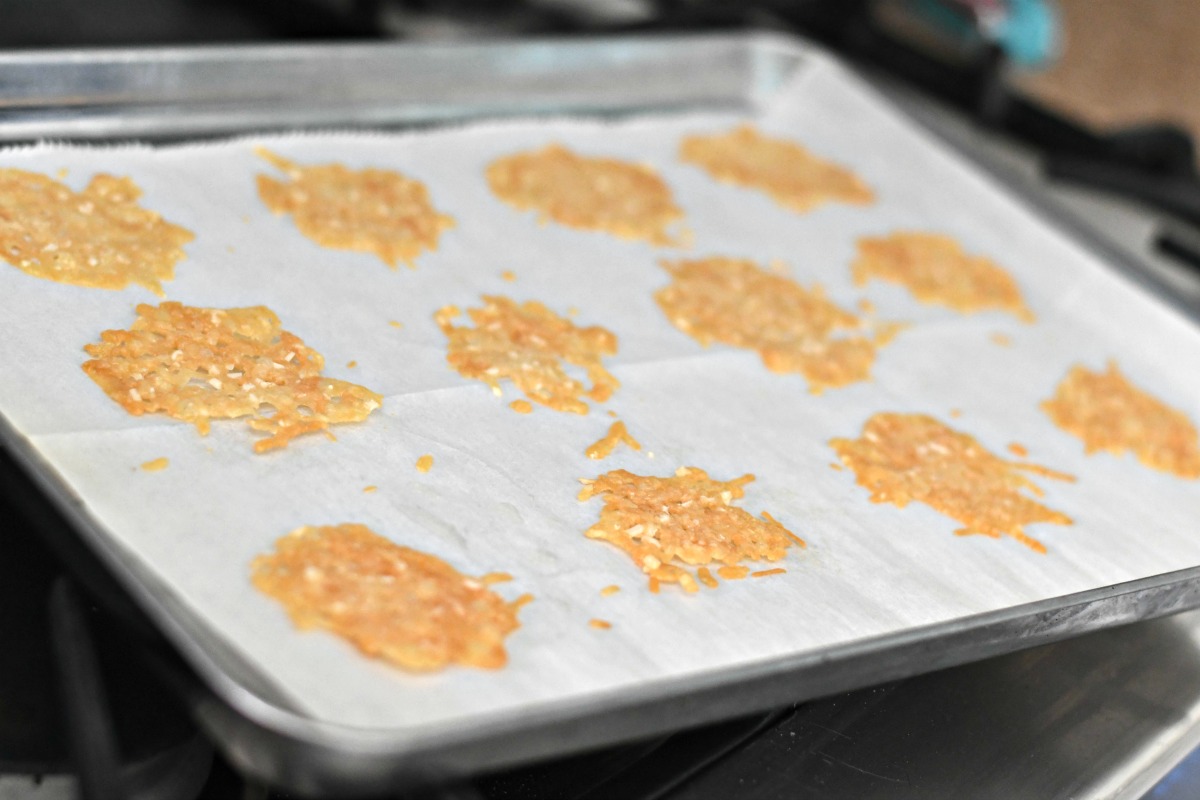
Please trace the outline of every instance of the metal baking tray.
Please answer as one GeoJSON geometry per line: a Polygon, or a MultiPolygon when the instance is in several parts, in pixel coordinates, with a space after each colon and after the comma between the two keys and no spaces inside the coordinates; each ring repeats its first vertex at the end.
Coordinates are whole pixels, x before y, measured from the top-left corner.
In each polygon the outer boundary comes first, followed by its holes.
{"type": "Polygon", "coordinates": [[[678,109],[744,108],[774,94],[795,71],[803,53],[784,39],[766,36],[732,37],[638,38],[486,44],[378,44],[241,46],[33,52],[0,55],[0,141],[62,140],[187,139],[269,130],[329,127],[420,126],[502,116],[549,114],[621,114],[678,109]]]}
{"type": "MultiPolygon", "coordinates": [[[[769,34],[544,41],[477,45],[354,45],[81,51],[0,56],[0,140],[16,142],[47,138],[89,141],[189,139],[254,131],[330,127],[405,127],[537,113],[629,115],[650,110],[753,110],[783,88],[815,51],[802,41],[769,34]]],[[[721,672],[622,691],[413,737],[322,723],[301,714],[212,630],[102,533],[87,509],[29,443],[0,417],[0,441],[173,643],[215,695],[195,708],[196,715],[233,762],[252,776],[303,793],[368,794],[423,780],[473,772],[743,714],[749,711],[865,686],[1200,606],[1200,567],[1195,567],[721,672]]],[[[1013,188],[1012,192],[1113,267],[1157,293],[1158,285],[1051,208],[1013,188]]]]}

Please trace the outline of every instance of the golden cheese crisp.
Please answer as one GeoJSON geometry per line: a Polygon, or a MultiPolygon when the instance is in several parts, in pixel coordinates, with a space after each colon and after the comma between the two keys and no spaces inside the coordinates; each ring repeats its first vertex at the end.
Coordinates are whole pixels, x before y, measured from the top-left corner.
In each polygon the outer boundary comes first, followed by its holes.
{"type": "Polygon", "coordinates": [[[422,251],[436,251],[441,234],[455,225],[454,218],[435,210],[423,183],[393,171],[377,169],[351,170],[340,164],[302,166],[263,148],[257,148],[257,153],[287,175],[288,181],[281,181],[267,175],[257,175],[258,192],[263,202],[275,214],[291,214],[301,233],[322,247],[373,253],[394,270],[400,260],[411,268],[422,251]]]}
{"type": "Polygon", "coordinates": [[[194,424],[202,435],[208,434],[211,419],[247,417],[250,428],[270,435],[255,442],[254,451],[259,453],[286,446],[291,439],[306,433],[327,430],[331,424],[361,421],[382,404],[382,397],[354,383],[322,377],[323,358],[294,334],[282,329],[279,318],[263,306],[227,309],[198,308],[167,301],[158,306],[139,304],[135,321],[129,330],[103,331],[100,342],[83,348],[92,358],[81,367],[114,400],[135,416],[157,412],[194,424]]]}
{"type": "MultiPolygon", "coordinates": [[[[449,340],[447,360],[462,376],[483,381],[499,396],[501,379],[511,380],[528,399],[556,410],[587,414],[588,408],[582,397],[604,403],[619,385],[619,381],[602,366],[601,359],[617,352],[617,338],[613,333],[599,326],[581,328],[552,312],[540,302],[530,300],[520,305],[507,297],[484,295],[484,307],[468,309],[468,315],[476,327],[456,327],[452,321],[462,312],[454,306],[443,307],[434,317],[449,340]],[[589,389],[566,373],[563,362],[584,369],[593,386],[589,389]]],[[[514,410],[520,413],[525,410],[514,405],[514,410]]]]}
{"type": "Polygon", "coordinates": [[[527,598],[510,604],[479,580],[465,576],[440,558],[395,544],[362,524],[342,524],[334,526],[302,527],[276,541],[275,552],[257,557],[251,565],[251,579],[257,589],[283,604],[294,624],[301,629],[323,628],[347,640],[363,653],[413,671],[436,671],[453,664],[489,669],[501,668],[508,662],[503,640],[519,626],[517,611],[527,598]]]}
{"type": "MultiPolygon", "coordinates": [[[[698,591],[697,579],[688,568],[715,565],[735,566],[744,561],[780,561],[792,544],[804,547],[805,543],[764,512],[760,520],[732,503],[744,496],[744,486],[755,479],[749,474],[728,482],[711,479],[703,469],[682,466],[673,477],[638,476],[625,470],[610,471],[593,480],[584,479],[579,501],[601,496],[604,503],[598,522],[584,534],[589,538],[604,541],[625,551],[649,578],[653,592],[661,581],[678,583],[688,592],[698,591]]],[[[707,571],[705,583],[716,580],[707,571]]]]}
{"type": "Polygon", "coordinates": [[[1088,454],[1103,450],[1119,455],[1131,451],[1143,465],[1184,478],[1193,479],[1200,477],[1200,447],[1196,428],[1184,413],[1167,405],[1129,382],[1114,362],[1110,362],[1106,372],[1093,372],[1080,365],[1074,366],[1059,385],[1054,397],[1042,403],[1041,407],[1057,426],[1081,439],[1088,454]]]}
{"type": "Polygon", "coordinates": [[[625,424],[619,420],[610,426],[605,436],[588,446],[585,452],[588,457],[594,460],[600,460],[609,456],[619,444],[623,443],[632,449],[636,451],[641,449],[641,444],[629,434],[625,424]]]}
{"type": "Polygon", "coordinates": [[[766,367],[776,373],[799,373],[805,376],[813,393],[869,379],[877,351],[893,337],[900,327],[894,323],[877,325],[874,335],[867,335],[868,322],[828,300],[820,286],[807,289],[787,277],[759,267],[749,260],[716,257],[661,263],[674,280],[654,296],[671,323],[706,346],[715,341],[758,351],[766,367]]]}
{"type": "Polygon", "coordinates": [[[873,278],[905,286],[920,302],[945,306],[964,313],[992,310],[1006,311],[1026,322],[1034,322],[1034,315],[1025,303],[1016,282],[1010,274],[990,259],[966,254],[954,239],[943,235],[913,232],[898,232],[886,237],[863,237],[858,242],[858,257],[852,266],[854,282],[861,286],[873,278]]]}
{"type": "Polygon", "coordinates": [[[850,170],[818,158],[793,141],[765,136],[752,126],[742,125],[725,134],[687,136],[681,142],[679,157],[684,162],[698,165],[718,181],[765,192],[780,206],[799,212],[807,212],[826,202],[841,202],[856,205],[866,205],[874,202],[874,192],[850,170]]]}
{"type": "Polygon", "coordinates": [[[181,247],[195,238],[193,232],[164,220],[159,214],[141,207],[136,203],[142,192],[132,180],[98,173],[83,191],[75,194],[69,187],[46,176],[17,169],[0,169],[0,255],[9,263],[34,276],[72,285],[118,290],[134,282],[162,296],[162,282],[173,279],[175,264],[186,257],[181,247]]]}
{"type": "Polygon", "coordinates": [[[859,439],[834,438],[830,443],[844,464],[856,473],[858,484],[870,490],[873,503],[891,503],[902,508],[912,501],[923,503],[963,524],[957,535],[981,534],[996,538],[1006,534],[1040,553],[1047,552],[1043,544],[1024,533],[1025,526],[1037,523],[1072,525],[1072,519],[1025,496],[1025,490],[1040,497],[1044,492],[1022,472],[1029,472],[1049,478],[1072,481],[1074,477],[1033,464],[1009,461],[992,454],[970,435],[954,430],[930,416],[919,414],[877,413],[868,420],[859,439]]]}
{"type": "Polygon", "coordinates": [[[669,228],[683,218],[683,212],[675,203],[669,188],[656,171],[648,166],[612,159],[580,156],[557,143],[536,151],[519,153],[496,160],[486,169],[486,178],[493,192],[503,201],[523,211],[535,210],[542,222],[551,221],[574,228],[606,232],[627,239],[646,241],[656,245],[680,245],[683,236],[670,234],[669,228]]]}

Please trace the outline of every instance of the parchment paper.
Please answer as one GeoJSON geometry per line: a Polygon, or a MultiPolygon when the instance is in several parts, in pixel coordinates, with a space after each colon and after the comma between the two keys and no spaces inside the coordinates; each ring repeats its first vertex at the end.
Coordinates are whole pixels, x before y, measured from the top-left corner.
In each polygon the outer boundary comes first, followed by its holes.
{"type": "Polygon", "coordinates": [[[877,191],[879,201],[866,209],[831,203],[803,216],[780,208],[761,193],[726,186],[675,159],[679,138],[686,133],[725,131],[740,119],[731,115],[676,116],[628,121],[535,120],[406,134],[302,135],[189,146],[88,149],[48,145],[0,154],[0,164],[54,174],[63,167],[77,190],[97,171],[130,176],[145,190],[144,205],[197,233],[167,298],[202,306],[266,305],[327,360],[326,375],[352,380],[386,395],[384,407],[363,424],[335,428],[337,443],[312,435],[264,457],[251,453],[252,435],[242,421],[216,423],[208,439],[168,417],[130,417],[80,370],[84,345],[133,322],[135,303],[160,301],[140,288],[114,292],[57,285],[0,264],[6,323],[0,342],[0,413],[33,443],[127,555],[272,680],[305,712],[327,722],[412,732],[776,658],[1200,564],[1200,485],[1141,467],[1132,457],[1084,456],[1081,442],[1054,427],[1038,408],[1074,362],[1100,368],[1113,357],[1136,384],[1200,419],[1200,336],[1189,321],[1131,285],[886,107],[833,66],[818,61],[753,121],[768,133],[795,138],[823,157],[849,165],[877,191]],[[516,579],[497,588],[508,597],[535,594],[509,644],[510,665],[498,672],[454,668],[417,677],[368,659],[331,634],[295,631],[279,605],[250,587],[248,563],[296,526],[358,521],[401,543],[436,554],[468,574],[509,571],[516,579]],[[914,323],[881,353],[871,381],[813,396],[802,377],[771,374],[753,352],[702,346],[670,325],[651,297],[668,280],[657,259],[722,254],[785,262],[801,283],[819,282],[846,308],[869,297],[881,317],[914,323]],[[754,472],[743,507],[769,512],[810,543],[783,561],[787,575],[734,582],[689,597],[672,586],[656,597],[625,554],[581,535],[596,520],[601,502],[577,503],[578,479],[616,468],[666,476],[682,465],[700,466],[722,480],[754,472]],[[1079,476],[1075,485],[1042,480],[1046,504],[1075,518],[1073,527],[1032,526],[1050,552],[1043,556],[1012,540],[954,536],[958,523],[927,508],[871,504],[850,471],[833,471],[830,437],[856,436],[869,415],[882,410],[930,412],[1001,454],[1011,441],[1028,445],[1031,460],[1079,476]],[[542,301],[561,313],[577,306],[579,324],[603,324],[620,336],[620,353],[608,362],[623,384],[610,402],[583,417],[546,410],[518,416],[482,384],[461,378],[445,364],[444,338],[431,317],[442,304],[476,305],[484,292],[542,301]],[[396,169],[428,183],[435,205],[460,223],[414,270],[391,271],[371,255],[321,249],[260,204],[253,177],[271,168],[251,153],[258,144],[296,160],[396,169]],[[482,176],[491,159],[555,140],[584,153],[645,161],[662,171],[696,235],[691,249],[674,251],[538,222],[495,199],[482,176]],[[943,231],[1011,270],[1039,321],[1029,326],[1002,312],[971,315],[919,304],[902,289],[876,282],[859,291],[849,279],[856,238],[901,229],[943,231]],[[593,463],[583,453],[610,425],[611,407],[645,447],[593,463]],[[167,470],[146,474],[137,465],[165,455],[167,470]],[[419,475],[413,464],[425,452],[436,458],[432,472],[419,475]],[[587,626],[593,616],[613,622],[608,632],[587,626]],[[996,331],[1012,338],[1011,348],[990,341],[996,331]],[[601,599],[608,583],[624,591],[601,599]]]}

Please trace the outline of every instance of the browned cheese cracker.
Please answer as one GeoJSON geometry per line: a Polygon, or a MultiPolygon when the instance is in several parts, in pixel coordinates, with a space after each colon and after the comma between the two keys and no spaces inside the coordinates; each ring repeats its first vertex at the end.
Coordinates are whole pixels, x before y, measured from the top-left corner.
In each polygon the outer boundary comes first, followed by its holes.
{"type": "Polygon", "coordinates": [[[715,257],[703,259],[661,263],[675,280],[655,294],[656,301],[674,325],[706,346],[715,342],[756,350],[769,370],[779,373],[799,373],[805,376],[813,393],[869,379],[878,349],[889,341],[900,327],[894,324],[878,325],[875,333],[869,336],[865,320],[831,302],[818,285],[809,290],[789,278],[761,268],[747,260],[715,257]]]}
{"type": "Polygon", "coordinates": [[[535,210],[542,222],[551,221],[578,229],[603,231],[623,238],[670,246],[682,244],[682,236],[669,233],[669,227],[683,218],[683,211],[675,204],[670,189],[655,170],[648,166],[612,159],[580,156],[557,143],[537,151],[523,152],[498,159],[487,168],[486,176],[491,189],[501,200],[523,211],[535,210]]]}
{"type": "Polygon", "coordinates": [[[966,254],[954,239],[945,235],[911,232],[898,232],[886,237],[864,237],[858,241],[859,255],[852,268],[855,284],[862,286],[873,278],[905,286],[920,302],[945,306],[964,313],[992,310],[1006,311],[1026,322],[1034,322],[1034,315],[1025,303],[1016,282],[1010,274],[990,259],[966,254]]]}
{"type": "MultiPolygon", "coordinates": [[[[784,558],[790,545],[805,547],[805,543],[764,512],[760,520],[733,503],[744,496],[744,486],[755,479],[749,474],[730,481],[716,481],[697,467],[682,467],[671,477],[640,476],[624,470],[610,471],[593,480],[584,479],[579,501],[601,496],[604,505],[598,522],[584,534],[589,538],[604,541],[625,551],[650,579],[652,591],[661,583],[679,583],[686,592],[696,592],[699,584],[689,567],[734,566],[743,561],[778,561],[784,558]]],[[[715,585],[715,579],[705,570],[705,585],[715,585]]]]}
{"type": "Polygon", "coordinates": [[[323,357],[291,332],[282,329],[280,320],[270,309],[261,306],[229,309],[196,308],[168,301],[158,306],[138,305],[136,321],[129,330],[108,330],[101,333],[101,342],[83,348],[93,358],[83,364],[83,370],[115,401],[135,416],[156,412],[194,424],[202,436],[209,432],[210,420],[248,416],[250,428],[270,435],[255,442],[254,451],[259,453],[286,446],[291,439],[306,433],[327,430],[331,424],[361,421],[382,404],[382,397],[356,384],[322,377],[323,357]]]}
{"type": "Polygon", "coordinates": [[[373,253],[394,270],[400,260],[411,268],[422,251],[436,251],[441,234],[455,225],[455,218],[438,212],[432,205],[427,188],[423,183],[393,171],[377,169],[351,170],[340,164],[302,166],[261,147],[256,152],[287,175],[288,181],[281,181],[267,175],[257,175],[258,190],[263,203],[276,214],[291,214],[300,232],[321,247],[373,253]]]}
{"type": "Polygon", "coordinates": [[[486,382],[497,396],[501,395],[500,381],[511,380],[528,399],[556,410],[584,414],[589,410],[583,396],[599,402],[605,402],[620,383],[604,367],[600,360],[617,352],[617,336],[599,325],[581,328],[552,312],[540,302],[530,300],[520,305],[507,297],[484,295],[484,307],[468,309],[468,315],[475,327],[456,327],[452,322],[462,312],[454,306],[443,307],[434,317],[448,339],[447,360],[462,376],[486,382]],[[565,372],[565,363],[583,368],[593,385],[589,389],[565,372]]]}
{"type": "Polygon", "coordinates": [[[1041,407],[1057,426],[1081,439],[1088,455],[1103,450],[1119,455],[1131,451],[1143,465],[1187,479],[1200,478],[1200,447],[1196,428],[1185,414],[1131,384],[1114,362],[1110,362],[1106,372],[1093,372],[1080,365],[1074,366],[1059,385],[1054,397],[1041,403],[1041,407]]]}
{"type": "Polygon", "coordinates": [[[1022,472],[1030,472],[1048,478],[1073,481],[1074,477],[1033,464],[1009,461],[992,454],[972,436],[950,428],[931,416],[919,414],[877,413],[868,420],[859,439],[834,438],[830,443],[844,464],[856,473],[858,485],[870,490],[873,503],[891,503],[901,508],[916,500],[962,523],[957,535],[980,534],[995,538],[1006,534],[1040,553],[1046,553],[1045,545],[1024,533],[1025,526],[1037,523],[1072,525],[1072,519],[1025,496],[1026,491],[1040,497],[1044,492],[1022,472]]]}
{"type": "Polygon", "coordinates": [[[468,577],[437,557],[395,544],[362,524],[342,524],[334,526],[302,527],[277,540],[274,553],[258,556],[251,565],[252,582],[259,590],[283,604],[294,624],[301,629],[325,629],[352,643],[362,653],[413,671],[437,671],[453,664],[489,669],[502,668],[508,660],[503,640],[519,626],[517,611],[529,597],[510,603],[490,589],[482,579],[468,577]]]}
{"type": "Polygon", "coordinates": [[[164,220],[159,214],[141,207],[136,203],[142,192],[132,180],[98,173],[83,191],[75,194],[69,187],[46,176],[17,169],[0,169],[0,255],[9,263],[34,276],[68,284],[95,288],[122,289],[134,282],[162,296],[162,282],[174,278],[174,265],[186,256],[181,247],[195,238],[193,232],[164,220]]]}
{"type": "Polygon", "coordinates": [[[793,141],[763,136],[754,126],[742,125],[725,134],[687,136],[682,141],[679,154],[680,160],[700,166],[718,181],[765,192],[780,206],[799,212],[807,212],[824,203],[832,201],[864,206],[875,201],[874,195],[870,188],[850,170],[818,158],[793,141]]]}

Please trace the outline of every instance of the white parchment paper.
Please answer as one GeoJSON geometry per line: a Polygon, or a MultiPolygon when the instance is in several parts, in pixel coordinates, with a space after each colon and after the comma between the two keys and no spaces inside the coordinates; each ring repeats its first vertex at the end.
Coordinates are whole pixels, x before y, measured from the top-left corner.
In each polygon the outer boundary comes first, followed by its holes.
{"type": "Polygon", "coordinates": [[[415,731],[721,670],[1200,564],[1200,485],[1142,468],[1132,457],[1084,456],[1081,442],[1054,427],[1038,408],[1074,362],[1098,368],[1114,357],[1134,382],[1198,419],[1200,336],[1188,321],[1137,289],[890,111],[833,66],[817,62],[753,121],[768,133],[798,139],[819,155],[851,166],[877,191],[879,201],[866,209],[832,204],[798,216],[760,194],[720,184],[675,158],[682,134],[726,130],[740,119],[730,115],[679,116],[628,121],[538,120],[398,135],[312,135],[174,147],[93,149],[46,146],[0,154],[0,165],[53,173],[63,168],[77,190],[97,171],[129,176],[145,190],[144,205],[197,233],[167,297],[201,307],[265,304],[327,360],[326,375],[355,381],[386,395],[385,406],[362,425],[336,427],[337,443],[312,435],[264,457],[251,454],[252,435],[242,421],[217,423],[208,439],[174,419],[129,416],[81,372],[83,345],[134,320],[134,304],[159,300],[141,289],[114,292],[57,285],[0,264],[5,330],[0,340],[0,411],[44,456],[124,552],[317,720],[370,728],[415,731]],[[364,658],[332,634],[295,631],[279,606],[250,587],[248,563],[295,526],[358,521],[401,543],[436,554],[468,573],[511,572],[502,594],[535,594],[509,644],[510,665],[498,673],[455,668],[419,677],[364,658]],[[701,346],[669,325],[651,297],[668,279],[655,261],[685,255],[724,255],[783,261],[801,283],[819,282],[846,308],[868,297],[882,318],[914,323],[880,354],[872,381],[813,397],[802,377],[770,374],[752,352],[701,346]],[[724,480],[753,471],[744,507],[769,512],[810,543],[786,559],[787,575],[732,583],[689,597],[672,587],[655,597],[625,554],[583,537],[601,502],[577,503],[577,479],[620,467],[664,475],[693,464],[724,480]],[[1011,540],[953,536],[958,523],[927,508],[871,504],[850,472],[832,470],[831,436],[856,436],[871,413],[890,410],[930,412],[1002,453],[1010,441],[1028,445],[1031,460],[1079,476],[1075,485],[1042,480],[1048,505],[1075,518],[1074,526],[1029,528],[1050,550],[1042,556],[1011,540]],[[462,379],[445,364],[444,338],[431,317],[440,305],[475,305],[484,292],[542,301],[561,313],[576,306],[579,324],[602,324],[619,334],[621,352],[608,362],[623,384],[611,402],[582,417],[545,410],[518,416],[482,384],[462,379]],[[459,221],[415,271],[391,271],[371,255],[321,249],[258,201],[253,176],[272,170],[251,151],[262,144],[296,161],[394,169],[428,182],[435,205],[459,221]],[[670,250],[537,222],[493,197],[482,172],[497,157],[555,140],[584,153],[644,161],[662,171],[696,235],[690,251],[670,250]],[[916,303],[903,289],[878,283],[857,290],[849,279],[856,238],[901,229],[944,231],[1011,270],[1039,321],[1029,326],[1002,312],[968,316],[916,303]],[[607,430],[611,407],[645,447],[592,463],[583,449],[607,430]],[[165,455],[167,470],[146,474],[137,465],[165,455]],[[425,452],[436,458],[432,472],[419,475],[413,464],[425,452]],[[607,632],[587,626],[593,616],[614,623],[607,632]],[[1012,337],[1011,348],[991,342],[993,332],[1012,337]],[[608,583],[624,591],[601,599],[608,583]]]}

